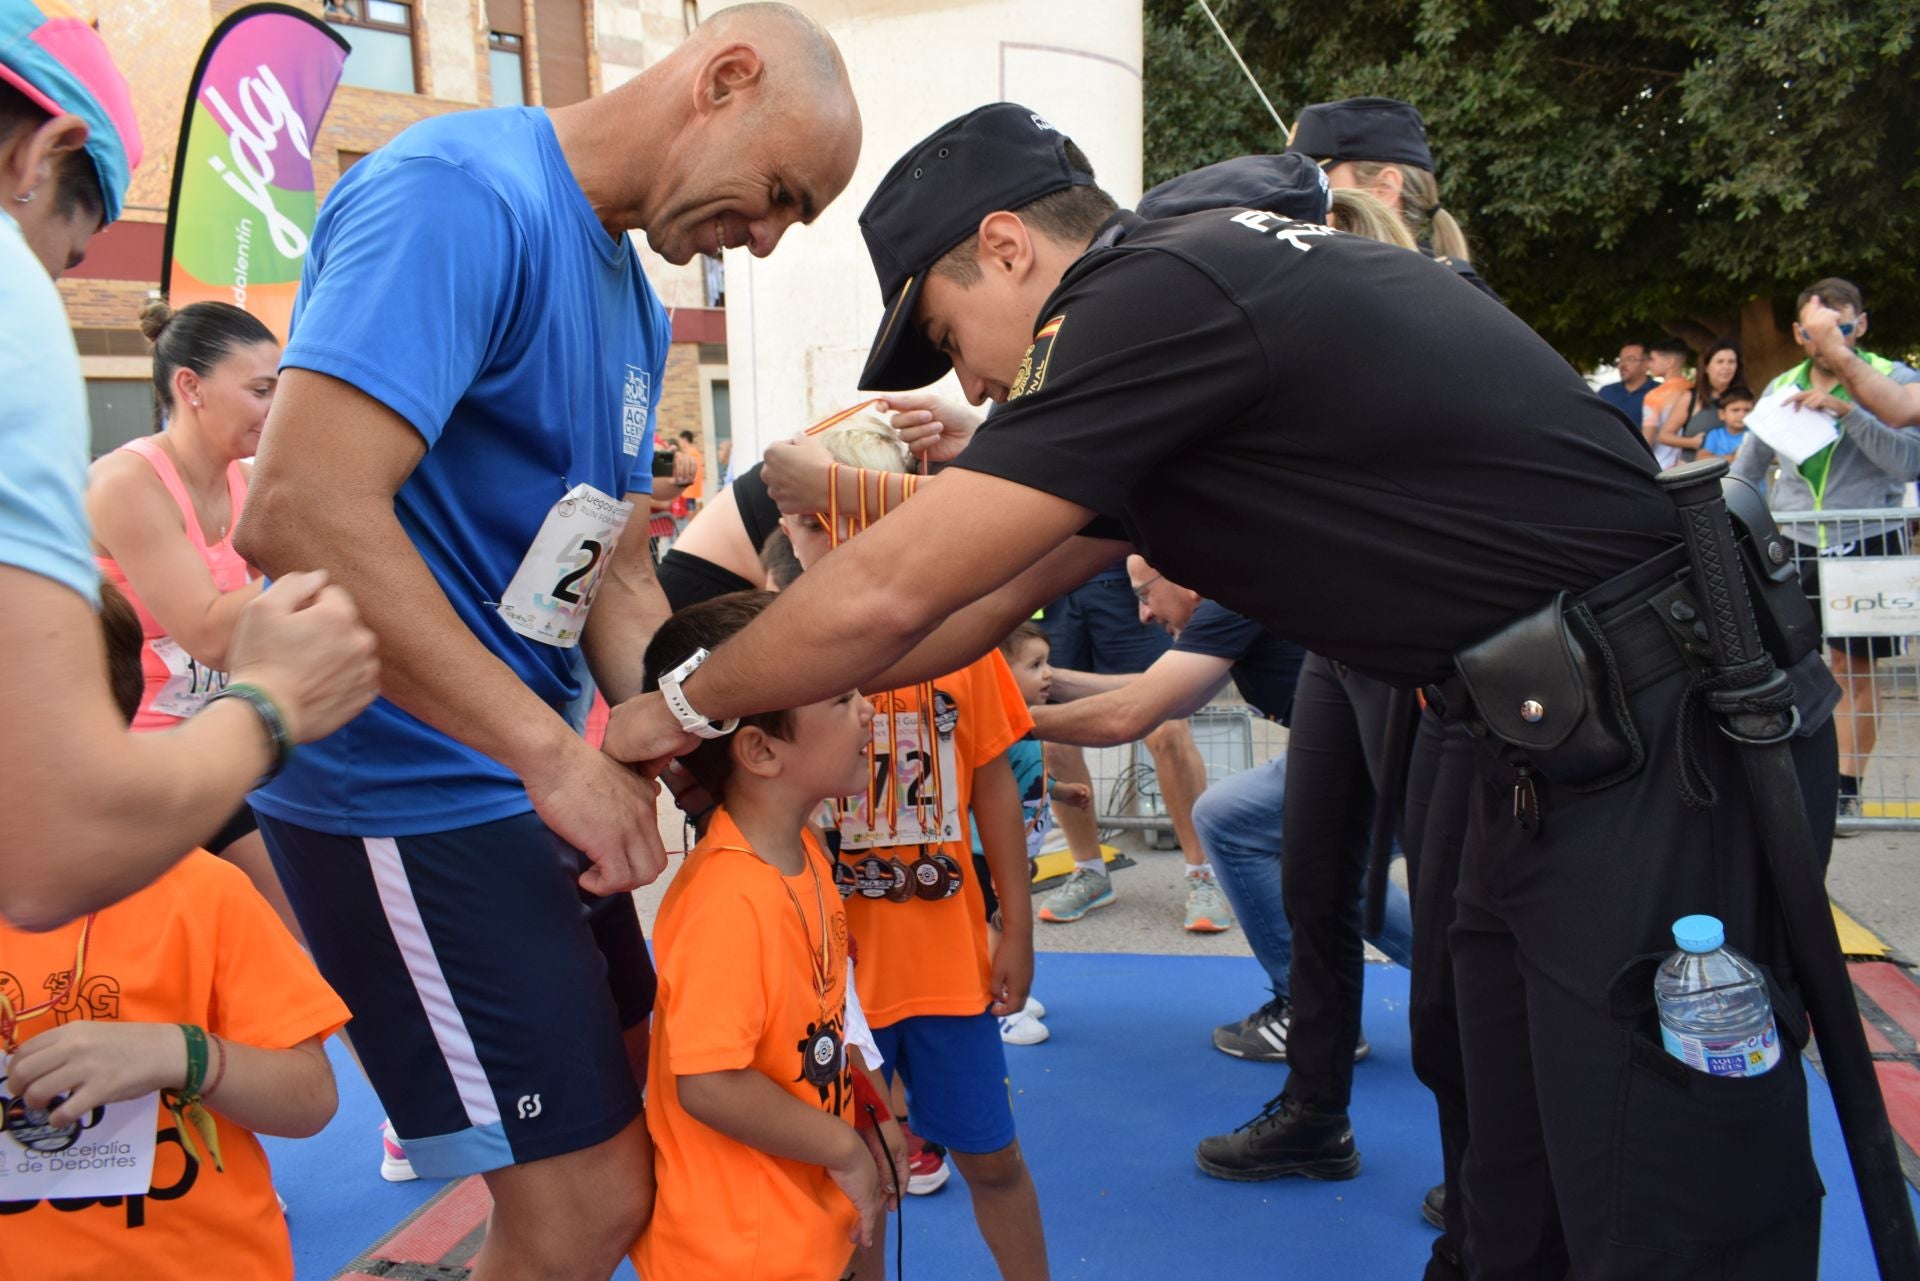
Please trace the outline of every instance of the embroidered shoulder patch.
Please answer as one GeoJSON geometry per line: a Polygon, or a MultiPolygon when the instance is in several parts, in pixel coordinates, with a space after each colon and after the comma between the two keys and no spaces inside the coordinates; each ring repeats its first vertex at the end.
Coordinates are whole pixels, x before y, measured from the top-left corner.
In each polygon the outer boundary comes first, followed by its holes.
{"type": "Polygon", "coordinates": [[[1064,313],[1049,319],[1036,333],[1024,356],[1016,376],[1008,391],[1009,401],[1039,391],[1044,383],[1052,346],[1064,322],[1064,313]]]}

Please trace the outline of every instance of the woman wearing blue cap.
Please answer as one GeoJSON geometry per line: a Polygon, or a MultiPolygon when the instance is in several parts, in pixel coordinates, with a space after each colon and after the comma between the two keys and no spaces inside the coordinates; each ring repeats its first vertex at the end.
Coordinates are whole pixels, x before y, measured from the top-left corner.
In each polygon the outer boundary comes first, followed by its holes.
{"type": "Polygon", "coordinates": [[[92,237],[118,215],[142,146],[127,87],[96,31],[60,0],[0,0],[0,327],[0,556],[0,651],[8,656],[0,682],[0,776],[8,780],[9,840],[0,847],[0,916],[23,926],[47,929],[125,896],[154,879],[235,811],[253,782],[276,769],[295,743],[328,733],[371,700],[378,674],[372,641],[345,595],[318,575],[290,575],[246,613],[232,644],[233,691],[176,731],[137,738],[128,735],[110,694],[94,611],[100,595],[81,496],[88,459],[88,417],[78,356],[53,278],[80,262],[92,237]]]}

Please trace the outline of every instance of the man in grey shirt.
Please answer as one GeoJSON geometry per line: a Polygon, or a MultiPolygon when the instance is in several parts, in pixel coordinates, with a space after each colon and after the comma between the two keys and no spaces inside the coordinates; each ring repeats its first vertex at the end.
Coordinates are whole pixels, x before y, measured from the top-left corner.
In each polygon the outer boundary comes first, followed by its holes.
{"type": "MultiPolygon", "coordinates": [[[[1803,406],[1835,417],[1840,434],[1834,444],[1795,467],[1782,460],[1770,503],[1780,513],[1900,507],[1906,483],[1920,476],[1920,433],[1889,426],[1855,401],[1835,362],[1801,324],[1795,324],[1795,334],[1809,358],[1775,378],[1762,397],[1789,396],[1803,406]]],[[[1899,636],[1848,636],[1828,639],[1828,659],[1843,693],[1835,714],[1840,756],[1840,818],[1859,817],[1859,784],[1875,743],[1880,698],[1873,677],[1874,661],[1900,652],[1899,636]]],[[[1904,519],[1789,523],[1784,531],[1798,543],[1802,582],[1818,617],[1822,613],[1818,565],[1827,558],[1899,555],[1905,550],[1904,519]]],[[[1819,281],[1800,294],[1795,314],[1805,314],[1811,303],[1830,312],[1848,361],[1901,388],[1920,383],[1920,374],[1906,365],[1857,348],[1868,327],[1864,302],[1857,286],[1837,278],[1819,281]]],[[[1774,450],[1749,430],[1731,467],[1734,475],[1761,485],[1777,459],[1774,450]]]]}

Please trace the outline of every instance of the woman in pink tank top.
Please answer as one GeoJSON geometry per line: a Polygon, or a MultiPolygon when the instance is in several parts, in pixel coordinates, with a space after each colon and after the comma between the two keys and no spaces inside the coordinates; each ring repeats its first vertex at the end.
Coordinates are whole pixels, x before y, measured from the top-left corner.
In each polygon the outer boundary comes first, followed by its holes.
{"type": "MultiPolygon", "coordinates": [[[[277,382],[280,343],[258,318],[225,303],[197,302],[175,313],[156,300],[141,311],[142,330],[154,345],[153,379],[166,427],[154,435],[134,440],[93,463],[86,496],[99,568],[133,606],[143,627],[145,689],[133,727],[136,732],[168,728],[191,716],[226,684],[227,651],[241,611],[262,588],[233,547],[231,537],[245,501],[250,468],[277,382]]],[[[295,924],[249,810],[244,806],[205,846],[242,867],[290,926],[295,924]]]]}

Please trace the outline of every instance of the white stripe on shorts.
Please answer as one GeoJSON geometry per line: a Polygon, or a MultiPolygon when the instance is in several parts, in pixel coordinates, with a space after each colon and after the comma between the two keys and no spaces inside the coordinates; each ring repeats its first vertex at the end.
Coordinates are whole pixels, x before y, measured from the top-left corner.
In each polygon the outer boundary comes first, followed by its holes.
{"type": "Polygon", "coordinates": [[[390,838],[363,838],[364,845],[385,916],[470,1122],[475,1127],[500,1124],[501,1119],[492,1089],[427,934],[395,841],[390,838]]]}

